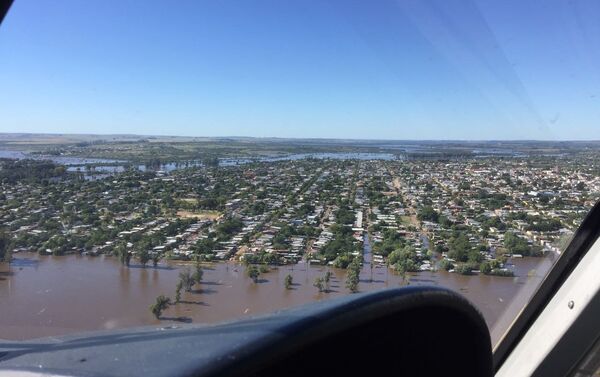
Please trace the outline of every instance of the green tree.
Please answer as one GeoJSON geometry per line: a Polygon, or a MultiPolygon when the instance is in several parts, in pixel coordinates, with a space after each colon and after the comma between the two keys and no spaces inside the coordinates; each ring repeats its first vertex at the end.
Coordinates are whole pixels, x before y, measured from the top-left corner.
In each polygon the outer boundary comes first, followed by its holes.
{"type": "Polygon", "coordinates": [[[243,222],[238,218],[232,218],[225,220],[218,225],[216,229],[219,240],[226,241],[230,239],[236,233],[242,230],[243,226],[243,222]]]}
{"type": "Polygon", "coordinates": [[[356,257],[349,265],[347,271],[346,287],[353,293],[358,292],[359,276],[360,272],[360,263],[356,257]]]}
{"type": "MultiPolygon", "coordinates": [[[[264,265],[261,265],[257,268],[259,268],[259,272],[262,273],[266,273],[270,271],[269,267],[264,265]]],[[[272,255],[267,253],[266,253],[268,255],[272,255]]]]}
{"type": "Polygon", "coordinates": [[[195,283],[195,281],[189,268],[187,268],[182,271],[179,274],[180,281],[182,285],[186,292],[191,292],[192,288],[195,283]]]}
{"type": "Polygon", "coordinates": [[[153,267],[157,267],[158,263],[162,258],[162,254],[157,252],[153,254],[151,260],[152,258],[153,267]]]}
{"type": "Polygon", "coordinates": [[[291,274],[287,274],[284,280],[284,284],[286,289],[291,289],[293,282],[293,278],[291,274]]]}
{"type": "Polygon", "coordinates": [[[124,250],[124,252],[122,255],[122,263],[124,263],[128,268],[130,265],[130,263],[132,256],[133,255],[126,250],[124,250]]]}
{"type": "Polygon", "coordinates": [[[10,263],[12,260],[12,251],[11,249],[7,249],[4,254],[3,258],[0,261],[7,263],[11,264],[10,263]]]}
{"type": "Polygon", "coordinates": [[[465,233],[462,232],[455,237],[452,237],[449,242],[449,249],[448,256],[453,259],[460,262],[466,262],[469,257],[469,253],[471,250],[471,245],[465,233]]]}
{"type": "Polygon", "coordinates": [[[256,266],[252,265],[250,265],[246,270],[246,275],[252,279],[254,283],[258,283],[258,279],[260,275],[260,271],[259,270],[256,266]]]}
{"type": "Polygon", "coordinates": [[[411,246],[405,246],[404,248],[395,250],[389,254],[388,261],[388,265],[393,265],[397,272],[402,275],[407,272],[415,272],[419,271],[419,265],[420,259],[417,254],[415,249],[411,246]]]}
{"type": "Polygon", "coordinates": [[[195,271],[192,277],[195,283],[200,283],[202,280],[204,272],[200,264],[198,263],[197,262],[195,271]]]}
{"type": "Polygon", "coordinates": [[[428,221],[437,223],[439,219],[439,213],[436,211],[430,206],[425,206],[420,209],[418,213],[417,218],[422,221],[428,221]]]}
{"type": "Polygon", "coordinates": [[[346,286],[352,293],[356,293],[358,290],[358,285],[359,279],[357,275],[357,274],[350,270],[349,270],[347,274],[346,286]]]}
{"type": "Polygon", "coordinates": [[[468,252],[468,259],[467,257],[468,262],[476,264],[476,263],[480,263],[483,259],[484,257],[480,251],[476,249],[473,249],[468,252]]]}
{"type": "Polygon", "coordinates": [[[175,303],[179,303],[181,299],[181,293],[183,286],[183,282],[180,280],[179,280],[176,286],[175,303]]]}
{"type": "Polygon", "coordinates": [[[205,254],[212,253],[214,249],[218,246],[216,242],[213,239],[207,238],[203,239],[198,240],[194,246],[194,250],[201,254],[205,254]]]}
{"type": "Polygon", "coordinates": [[[454,269],[454,267],[455,267],[453,263],[446,259],[443,259],[439,264],[439,268],[443,269],[447,271],[454,269]]]}
{"type": "Polygon", "coordinates": [[[138,253],[138,258],[143,267],[145,268],[147,264],[150,260],[151,258],[150,254],[146,248],[142,248],[138,253]]]}
{"type": "Polygon", "coordinates": [[[156,299],[156,302],[152,305],[150,306],[150,310],[155,317],[156,319],[160,319],[160,317],[163,311],[168,308],[168,307],[171,303],[171,299],[163,295],[159,295],[156,299]]]}
{"type": "Polygon", "coordinates": [[[328,292],[330,291],[330,284],[332,273],[329,271],[328,270],[325,274],[323,279],[325,284],[325,291],[328,292]]]}
{"type": "Polygon", "coordinates": [[[115,247],[115,248],[112,253],[118,257],[121,264],[129,266],[130,256],[124,244],[120,243],[115,247]]]}
{"type": "Polygon", "coordinates": [[[479,268],[480,272],[486,275],[488,275],[492,272],[492,268],[490,262],[486,261],[481,263],[479,268]]]}
{"type": "Polygon", "coordinates": [[[520,254],[526,256],[531,255],[531,249],[527,241],[511,232],[506,232],[504,240],[504,245],[507,250],[511,253],[516,254],[520,254]]]}
{"type": "Polygon", "coordinates": [[[472,267],[467,263],[460,263],[455,267],[455,271],[460,274],[465,275],[471,275],[472,273],[472,267]]]}
{"type": "Polygon", "coordinates": [[[1,230],[0,233],[0,261],[10,262],[11,254],[10,248],[11,240],[8,234],[3,230],[1,230]]]}
{"type": "Polygon", "coordinates": [[[325,291],[325,286],[324,279],[321,277],[316,277],[313,283],[313,286],[317,288],[320,293],[325,291]]]}

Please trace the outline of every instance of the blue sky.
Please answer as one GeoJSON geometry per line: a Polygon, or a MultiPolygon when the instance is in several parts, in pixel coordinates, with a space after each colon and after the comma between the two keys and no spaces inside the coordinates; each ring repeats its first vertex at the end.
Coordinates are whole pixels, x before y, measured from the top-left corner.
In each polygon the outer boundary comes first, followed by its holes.
{"type": "Polygon", "coordinates": [[[385,139],[596,139],[600,137],[600,1],[531,1],[405,0],[203,1],[76,1],[16,0],[0,29],[0,132],[107,133],[212,136],[307,137],[385,139]]]}

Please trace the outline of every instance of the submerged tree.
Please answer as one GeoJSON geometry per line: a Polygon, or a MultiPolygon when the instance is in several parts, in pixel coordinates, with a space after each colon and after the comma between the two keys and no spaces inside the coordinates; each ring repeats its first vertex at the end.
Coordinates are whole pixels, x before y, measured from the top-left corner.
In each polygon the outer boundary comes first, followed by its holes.
{"type": "Polygon", "coordinates": [[[182,285],[186,292],[190,292],[195,283],[195,281],[193,277],[189,268],[187,268],[182,271],[179,274],[180,281],[182,285]]]}
{"type": "Polygon", "coordinates": [[[203,270],[199,263],[198,264],[197,262],[195,271],[192,277],[195,283],[200,283],[202,280],[204,271],[203,270]]]}
{"type": "Polygon", "coordinates": [[[325,291],[328,292],[330,291],[330,284],[332,273],[329,271],[328,270],[325,274],[323,279],[325,284],[325,291]]]}
{"type": "Polygon", "coordinates": [[[124,257],[124,264],[128,267],[130,266],[130,262],[132,257],[132,254],[126,251],[125,250],[124,257]]]}
{"type": "Polygon", "coordinates": [[[358,288],[360,269],[360,263],[356,257],[349,265],[347,273],[346,286],[352,293],[358,292],[358,288]]]}
{"type": "Polygon", "coordinates": [[[158,263],[162,258],[162,254],[161,254],[157,252],[152,255],[152,257],[153,267],[157,267],[158,263]]]}
{"type": "Polygon", "coordinates": [[[256,266],[252,265],[249,265],[246,271],[247,276],[251,278],[252,279],[254,283],[258,283],[258,279],[260,275],[260,271],[259,270],[256,266]]]}
{"type": "Polygon", "coordinates": [[[124,244],[120,243],[114,248],[113,254],[117,256],[118,257],[121,264],[124,265],[129,266],[131,258],[131,255],[124,244]]]}
{"type": "Polygon", "coordinates": [[[2,261],[8,263],[10,266],[10,264],[12,260],[12,251],[13,250],[9,249],[5,251],[3,258],[0,262],[2,261]]]}
{"type": "Polygon", "coordinates": [[[144,248],[138,252],[138,258],[143,267],[145,268],[148,262],[150,261],[151,257],[148,251],[144,248]]]}
{"type": "Polygon", "coordinates": [[[156,299],[156,302],[152,305],[150,306],[150,310],[155,317],[156,319],[160,319],[160,317],[163,311],[168,308],[168,307],[171,303],[171,299],[163,295],[159,295],[156,299]]]}
{"type": "Polygon", "coordinates": [[[348,276],[346,282],[346,288],[348,288],[352,293],[356,293],[358,290],[358,280],[359,282],[357,275],[353,273],[350,271],[348,271],[348,276]]]}
{"type": "Polygon", "coordinates": [[[291,289],[291,288],[293,284],[293,278],[291,274],[286,275],[286,276],[284,280],[284,284],[286,289],[291,289]]]}
{"type": "Polygon", "coordinates": [[[175,302],[175,303],[179,303],[181,299],[181,291],[183,287],[183,284],[181,280],[179,281],[178,282],[176,287],[175,302]]]}
{"type": "Polygon", "coordinates": [[[259,272],[262,273],[266,273],[270,271],[269,267],[264,265],[260,265],[259,268],[259,272]]]}
{"type": "Polygon", "coordinates": [[[325,286],[324,279],[321,277],[316,277],[313,283],[313,286],[317,288],[320,293],[324,291],[325,290],[325,286]]]}
{"type": "Polygon", "coordinates": [[[9,235],[4,230],[0,230],[0,262],[10,262],[12,257],[11,248],[11,240],[9,235]]]}

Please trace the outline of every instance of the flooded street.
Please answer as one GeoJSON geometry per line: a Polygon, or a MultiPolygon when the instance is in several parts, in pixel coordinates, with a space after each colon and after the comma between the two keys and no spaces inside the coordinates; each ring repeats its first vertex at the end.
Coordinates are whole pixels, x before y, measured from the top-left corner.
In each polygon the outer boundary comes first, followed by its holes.
{"type": "MultiPolygon", "coordinates": [[[[128,268],[120,265],[116,258],[107,256],[96,257],[73,255],[60,257],[18,253],[9,270],[5,264],[0,267],[0,339],[26,339],[85,331],[158,324],[148,309],[159,293],[174,297],[179,270],[186,264],[169,262],[143,268],[134,264],[128,268]]],[[[349,293],[344,284],[345,270],[329,269],[333,274],[330,293],[321,293],[312,285],[315,278],[324,275],[328,268],[323,266],[308,266],[304,264],[277,267],[261,275],[257,285],[245,275],[244,266],[231,263],[205,264],[203,283],[195,287],[195,291],[181,295],[183,302],[167,310],[161,323],[168,323],[177,319],[194,323],[211,323],[264,313],[349,293]],[[285,290],[284,279],[287,274],[292,274],[294,284],[291,290],[285,290]]],[[[545,265],[550,266],[553,257],[515,259],[516,278],[485,276],[463,276],[442,271],[411,274],[409,284],[443,286],[460,292],[478,306],[491,328],[497,322],[504,310],[522,287],[534,288],[543,275],[540,270],[545,265]]],[[[371,279],[370,263],[365,263],[361,274],[360,291],[367,291],[403,285],[401,277],[381,266],[374,266],[371,279]]],[[[514,304],[518,309],[528,298],[522,298],[514,304]]],[[[368,253],[364,258],[370,262],[368,253]]]]}

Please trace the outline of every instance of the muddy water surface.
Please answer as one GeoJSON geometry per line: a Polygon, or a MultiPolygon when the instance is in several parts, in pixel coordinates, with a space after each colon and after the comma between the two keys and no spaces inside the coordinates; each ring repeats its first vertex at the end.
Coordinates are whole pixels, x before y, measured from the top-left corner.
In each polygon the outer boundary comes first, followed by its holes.
{"type": "MultiPolygon", "coordinates": [[[[324,275],[327,270],[325,266],[309,266],[305,264],[278,267],[267,273],[262,274],[257,285],[245,276],[244,266],[230,263],[218,263],[206,265],[202,284],[196,286],[194,292],[182,294],[183,302],[167,310],[162,321],[155,321],[148,308],[158,294],[164,294],[173,297],[180,270],[187,265],[165,261],[156,268],[133,265],[128,268],[119,264],[116,258],[107,256],[94,257],[74,255],[59,257],[19,253],[8,270],[6,265],[0,266],[0,339],[27,339],[92,330],[109,329],[171,322],[177,320],[195,323],[210,323],[263,313],[350,293],[344,286],[345,270],[329,269],[333,274],[330,293],[319,293],[312,284],[316,277],[324,275]],[[292,274],[294,283],[292,290],[284,289],[284,279],[287,274],[292,274]]],[[[514,261],[517,277],[464,276],[442,272],[422,272],[409,276],[410,284],[443,286],[460,292],[477,305],[491,327],[500,322],[499,318],[512,301],[515,312],[528,300],[528,295],[514,300],[519,290],[524,287],[531,292],[539,282],[544,269],[551,265],[553,258],[520,258],[514,261]]],[[[403,285],[402,278],[383,267],[370,268],[370,264],[366,262],[361,275],[360,291],[367,291],[403,285]]]]}

